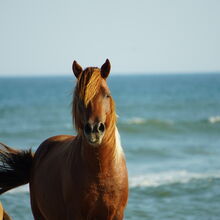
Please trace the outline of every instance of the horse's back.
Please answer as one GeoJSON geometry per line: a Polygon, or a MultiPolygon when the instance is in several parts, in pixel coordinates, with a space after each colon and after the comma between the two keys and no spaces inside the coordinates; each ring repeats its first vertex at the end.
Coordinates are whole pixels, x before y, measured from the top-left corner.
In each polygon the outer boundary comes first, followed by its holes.
{"type": "Polygon", "coordinates": [[[34,163],[35,165],[48,156],[48,154],[52,152],[57,150],[64,145],[67,144],[72,141],[75,137],[76,136],[66,135],[56,135],[58,136],[54,136],[47,139],[43,142],[40,145],[35,153],[34,158],[34,163]]]}
{"type": "Polygon", "coordinates": [[[36,173],[39,173],[43,166],[50,167],[50,169],[53,165],[53,168],[57,166],[62,166],[62,164],[59,164],[59,158],[63,158],[61,156],[70,145],[75,138],[75,136],[67,135],[60,135],[58,136],[54,136],[47,139],[39,146],[34,156],[33,164],[32,169],[31,176],[32,174],[32,179],[34,178],[36,173]]]}

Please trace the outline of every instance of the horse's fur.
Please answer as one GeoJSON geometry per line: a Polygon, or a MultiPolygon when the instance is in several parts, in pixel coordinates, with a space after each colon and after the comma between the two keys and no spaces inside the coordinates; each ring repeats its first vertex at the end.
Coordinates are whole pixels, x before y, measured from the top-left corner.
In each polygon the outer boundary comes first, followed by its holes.
{"type": "Polygon", "coordinates": [[[0,201],[0,220],[11,220],[10,216],[9,216],[3,208],[2,204],[1,203],[0,201]]]}
{"type": "MultiPolygon", "coordinates": [[[[43,142],[39,147],[34,156],[31,152],[16,151],[14,152],[2,152],[0,150],[0,160],[4,165],[3,169],[0,168],[0,175],[5,170],[12,170],[17,173],[22,170],[26,171],[18,176],[20,177],[26,172],[26,176],[23,176],[23,182],[13,179],[14,184],[9,184],[10,187],[20,185],[28,181],[30,185],[31,204],[34,217],[37,220],[58,220],[62,219],[91,220],[119,220],[123,219],[124,211],[128,197],[128,183],[126,163],[120,141],[120,137],[116,125],[116,116],[113,99],[107,86],[106,79],[110,71],[110,64],[108,59],[101,69],[92,67],[87,68],[83,71],[79,64],[74,61],[73,66],[73,72],[77,78],[77,82],[73,97],[73,118],[78,134],[77,136],[63,135],[52,137],[43,142]],[[100,121],[105,124],[105,131],[103,139],[99,145],[90,144],[86,138],[83,131],[86,121],[96,123],[100,121]],[[21,166],[17,169],[16,164],[23,164],[20,160],[16,161],[16,155],[22,157],[27,163],[28,169],[21,166]],[[15,164],[10,162],[11,157],[15,164]],[[29,159],[25,160],[26,156],[29,159]]],[[[8,184],[0,185],[3,191],[8,184]]],[[[6,177],[5,183],[11,178],[6,177]]]]}

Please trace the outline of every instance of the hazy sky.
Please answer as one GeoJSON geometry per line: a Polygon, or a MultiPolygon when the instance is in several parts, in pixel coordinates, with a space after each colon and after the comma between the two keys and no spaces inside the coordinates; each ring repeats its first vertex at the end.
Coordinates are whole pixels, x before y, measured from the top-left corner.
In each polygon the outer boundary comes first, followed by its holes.
{"type": "Polygon", "coordinates": [[[76,59],[83,67],[90,66],[100,66],[108,57],[112,64],[112,71],[122,73],[127,72],[134,73],[141,72],[145,73],[164,72],[203,72],[220,71],[220,0],[96,0],[0,0],[0,76],[6,75],[33,75],[66,74],[71,72],[72,61],[76,59]]]}

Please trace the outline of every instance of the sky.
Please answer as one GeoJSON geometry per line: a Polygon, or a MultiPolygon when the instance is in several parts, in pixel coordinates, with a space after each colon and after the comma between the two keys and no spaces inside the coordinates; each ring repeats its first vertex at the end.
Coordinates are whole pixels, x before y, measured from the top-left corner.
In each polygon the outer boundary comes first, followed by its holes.
{"type": "Polygon", "coordinates": [[[159,73],[220,72],[220,0],[214,0],[98,0],[4,0],[0,0],[0,76],[64,75],[70,74],[73,60],[77,60],[82,67],[93,66],[101,66],[108,57],[112,65],[112,73],[159,73]]]}

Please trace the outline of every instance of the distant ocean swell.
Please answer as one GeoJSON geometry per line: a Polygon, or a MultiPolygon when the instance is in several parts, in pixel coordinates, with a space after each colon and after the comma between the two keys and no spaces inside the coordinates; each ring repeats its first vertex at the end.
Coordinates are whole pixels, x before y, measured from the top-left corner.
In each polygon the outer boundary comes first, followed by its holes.
{"type": "Polygon", "coordinates": [[[156,125],[157,124],[172,125],[173,122],[170,120],[165,120],[153,119],[149,119],[138,117],[132,117],[132,118],[121,120],[119,120],[119,124],[135,125],[137,124],[138,125],[148,125],[152,124],[156,125]]]}
{"type": "Polygon", "coordinates": [[[194,121],[177,121],[166,119],[148,119],[140,117],[133,117],[126,119],[119,120],[119,122],[120,124],[135,125],[135,124],[140,125],[144,124],[147,125],[155,125],[162,124],[170,126],[168,125],[174,125],[176,123],[194,123],[194,124],[198,123],[202,123],[213,124],[220,123],[220,116],[210,116],[210,117],[205,119],[194,121]]]}
{"type": "Polygon", "coordinates": [[[145,132],[154,132],[159,131],[167,133],[167,132],[172,133],[184,132],[183,133],[192,131],[193,132],[215,132],[213,133],[220,132],[216,128],[220,127],[220,116],[210,116],[210,117],[202,119],[196,120],[189,120],[177,119],[173,120],[167,119],[151,119],[139,117],[134,117],[126,119],[120,119],[118,122],[120,132],[121,131],[130,132],[128,133],[145,132]]]}

